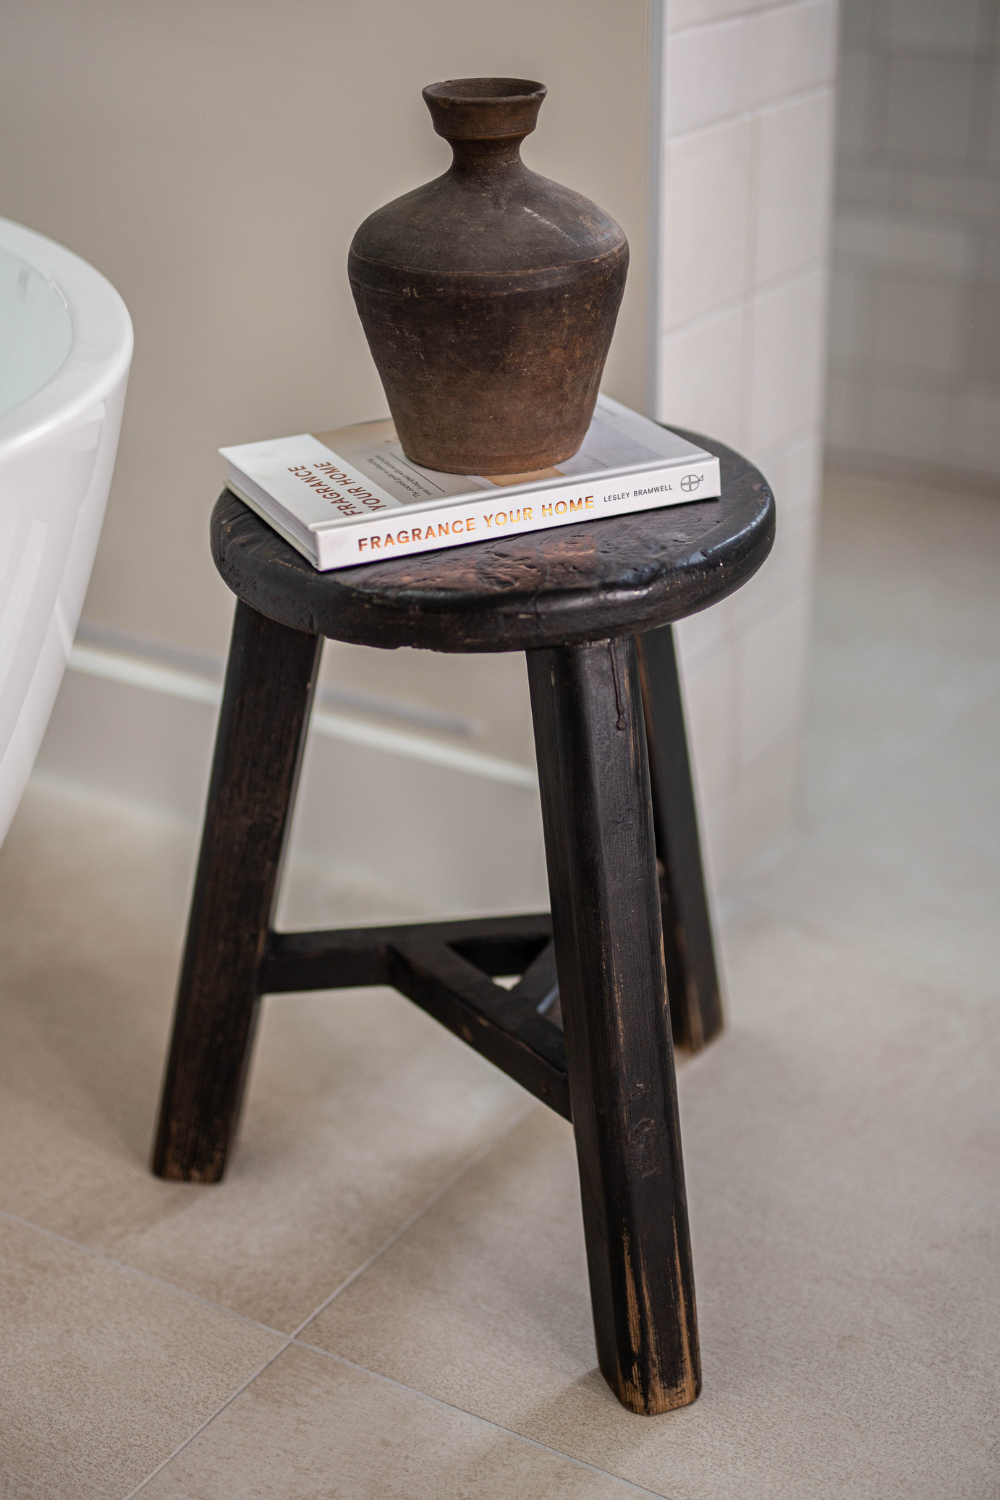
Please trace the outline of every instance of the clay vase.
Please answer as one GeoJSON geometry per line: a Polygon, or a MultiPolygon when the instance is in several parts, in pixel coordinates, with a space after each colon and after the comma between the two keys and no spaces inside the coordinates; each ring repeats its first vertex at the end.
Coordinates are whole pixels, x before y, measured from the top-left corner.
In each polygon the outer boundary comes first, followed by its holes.
{"type": "Polygon", "coordinates": [[[520,159],[520,142],[534,129],[546,88],[521,78],[452,79],[423,89],[435,130],[452,144],[454,162],[446,173],[369,215],[354,235],[348,267],[352,290],[404,452],[416,463],[447,472],[492,475],[530,472],[548,467],[576,453],[590,423],[626,279],[629,246],[619,225],[588,199],[529,170],[520,159]]]}

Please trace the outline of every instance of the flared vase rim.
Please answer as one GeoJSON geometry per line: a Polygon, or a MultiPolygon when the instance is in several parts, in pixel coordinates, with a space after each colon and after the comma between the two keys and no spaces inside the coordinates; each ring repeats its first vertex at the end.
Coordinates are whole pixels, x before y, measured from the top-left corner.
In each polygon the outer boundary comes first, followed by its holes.
{"type": "Polygon", "coordinates": [[[547,86],[535,80],[505,77],[475,77],[443,80],[423,87],[422,94],[425,100],[443,103],[477,104],[492,105],[523,100],[536,99],[541,102],[547,94],[547,86]]]}

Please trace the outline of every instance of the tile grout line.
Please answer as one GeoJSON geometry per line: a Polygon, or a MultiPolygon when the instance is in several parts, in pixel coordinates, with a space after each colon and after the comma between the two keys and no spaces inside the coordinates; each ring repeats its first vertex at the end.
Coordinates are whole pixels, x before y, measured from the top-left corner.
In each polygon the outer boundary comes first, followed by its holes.
{"type": "Polygon", "coordinates": [[[0,1219],[23,1227],[108,1265],[175,1293],[187,1299],[287,1341],[291,1341],[410,1227],[443,1196],[496,1145],[500,1144],[537,1106],[537,1100],[524,1108],[507,1129],[483,1144],[468,1161],[401,1225],[312,1312],[290,1333],[275,1328],[223,1304],[214,1301],[98,1248],[75,1240],[0,1207],[0,1219]]]}
{"type": "Polygon", "coordinates": [[[271,1365],[292,1345],[293,1339],[288,1337],[282,1347],[249,1376],[245,1382],[236,1390],[193,1432],[182,1442],[126,1496],[124,1500],[131,1500],[189,1445],[271,1365]]]}
{"type": "Polygon", "coordinates": [[[280,1339],[289,1340],[295,1337],[295,1333],[285,1333],[222,1304],[217,1303],[175,1283],[117,1258],[99,1249],[74,1240],[55,1231],[25,1219],[6,1210],[0,1209],[0,1219],[27,1228],[61,1244],[74,1249],[92,1258],[168,1290],[196,1303],[269,1333],[280,1339]]]}
{"type": "Polygon", "coordinates": [[[667,147],[680,143],[684,143],[698,136],[733,126],[745,124],[763,115],[775,113],[783,109],[808,102],[826,93],[833,94],[835,86],[832,81],[807,85],[775,100],[763,101],[726,116],[664,136],[667,147]]]}
{"type": "Polygon", "coordinates": [[[290,1342],[322,1357],[343,1365],[443,1409],[466,1416],[489,1427],[587,1470],[601,1475],[624,1487],[657,1500],[670,1500],[662,1492],[650,1490],[598,1466],[483,1416],[348,1359],[341,1355],[323,1349],[295,1337],[290,1342]]]}
{"type": "Polygon", "coordinates": [[[741,11],[729,16],[719,16],[708,20],[691,22],[669,33],[670,36],[683,36],[698,32],[705,32],[716,29],[743,24],[754,19],[785,11],[818,9],[827,3],[827,0],[763,0],[751,9],[741,11]]]}
{"type": "Polygon", "coordinates": [[[523,1108],[508,1127],[485,1143],[422,1205],[379,1246],[368,1259],[355,1269],[293,1332],[290,1337],[294,1341],[344,1291],[357,1279],[428,1211],[434,1206],[488,1154],[508,1137],[539,1106],[536,1100],[523,1108]]]}
{"type": "MultiPolygon", "coordinates": [[[[759,284],[753,283],[745,268],[743,273],[752,282],[737,294],[677,322],[667,322],[657,327],[658,336],[665,339],[697,332],[714,322],[745,309],[752,303],[765,297],[786,290],[796,282],[814,275],[829,265],[823,257],[814,256],[759,284]]],[[[813,428],[816,424],[810,421],[793,430],[798,432],[813,428]]]]}
{"type": "MultiPolygon", "coordinates": [[[[283,1338],[282,1346],[244,1382],[124,1498],[130,1500],[185,1449],[267,1369],[298,1340],[297,1336],[304,1329],[426,1212],[438,1202],[496,1146],[504,1140],[538,1107],[538,1101],[533,1101],[520,1111],[506,1128],[486,1142],[352,1274],[289,1335],[281,1334],[276,1330],[154,1276],[76,1242],[1,1210],[0,1217],[20,1224],[108,1263],[175,1291],[204,1305],[283,1338]]],[[[301,1347],[314,1348],[302,1342],[301,1347]]]]}

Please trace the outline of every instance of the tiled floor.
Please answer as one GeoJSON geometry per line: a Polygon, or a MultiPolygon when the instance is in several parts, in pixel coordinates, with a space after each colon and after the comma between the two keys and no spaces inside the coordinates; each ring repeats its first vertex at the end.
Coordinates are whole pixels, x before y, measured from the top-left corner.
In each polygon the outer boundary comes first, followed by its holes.
{"type": "MultiPolygon", "coordinates": [[[[0,1053],[0,1496],[5,1500],[206,1500],[419,1497],[602,1497],[642,1493],[693,1500],[994,1500],[1000,1489],[995,1453],[1000,1315],[996,1293],[1000,941],[1000,502],[842,479],[830,483],[823,546],[808,810],[801,839],[749,876],[727,902],[722,935],[728,978],[729,1030],[704,1056],[681,1064],[681,1095],[705,1376],[704,1394],[691,1409],[650,1420],[624,1413],[596,1374],[570,1128],[401,999],[386,991],[268,1001],[237,1155],[225,1184],[205,1189],[155,1181],[145,1168],[194,849],[191,829],[47,782],[33,785],[0,858],[0,1000],[6,1044],[0,1053]]],[[[385,901],[299,867],[287,903],[292,921],[378,917],[385,901]]]]}

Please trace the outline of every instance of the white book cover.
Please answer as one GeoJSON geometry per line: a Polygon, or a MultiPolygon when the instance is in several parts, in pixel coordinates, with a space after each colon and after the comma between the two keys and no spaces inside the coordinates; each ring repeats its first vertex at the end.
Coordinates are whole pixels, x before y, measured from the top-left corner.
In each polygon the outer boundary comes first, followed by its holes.
{"type": "Polygon", "coordinates": [[[602,394],[584,442],[573,457],[552,468],[523,475],[470,476],[441,473],[418,466],[405,456],[390,420],[220,449],[229,464],[229,486],[321,571],[603,517],[718,497],[722,491],[717,457],[602,394]]]}

